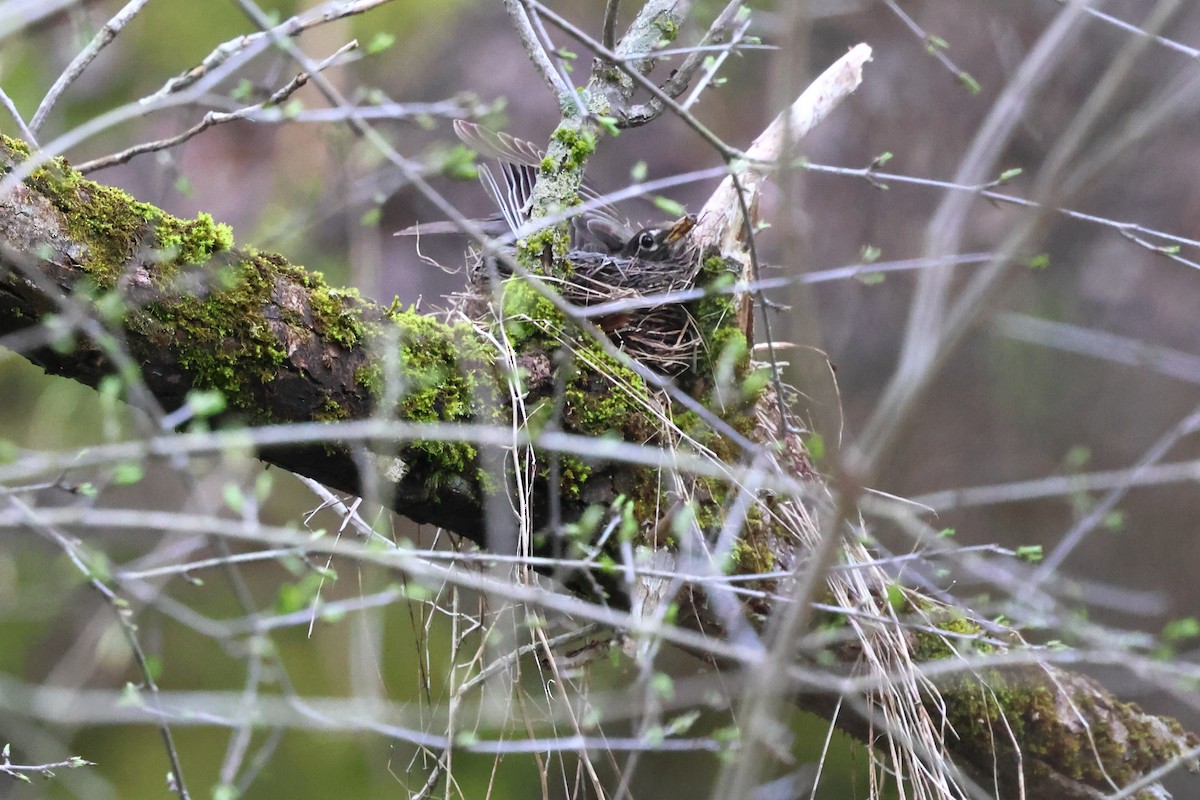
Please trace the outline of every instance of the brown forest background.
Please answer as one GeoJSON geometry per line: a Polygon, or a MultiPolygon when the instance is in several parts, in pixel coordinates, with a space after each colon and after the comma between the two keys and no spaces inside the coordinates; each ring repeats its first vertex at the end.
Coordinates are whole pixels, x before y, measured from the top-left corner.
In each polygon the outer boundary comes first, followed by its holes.
{"type": "MultiPolygon", "coordinates": [[[[999,313],[1015,312],[1073,324],[1200,357],[1200,274],[1138,246],[1110,228],[1055,217],[1044,241],[1048,269],[1014,270],[985,318],[945,366],[873,482],[877,488],[904,497],[1071,472],[1127,468],[1195,406],[1197,379],[1017,341],[996,326],[999,313]]],[[[902,5],[921,27],[948,42],[947,55],[983,87],[972,95],[885,6],[869,0],[757,4],[755,32],[783,51],[749,51],[728,62],[726,86],[707,92],[696,112],[724,140],[744,147],[810,77],[860,40],[875,48],[862,88],[803,144],[803,154],[814,163],[860,168],[889,151],[888,171],[949,181],[982,120],[1020,59],[1062,6],[1051,0],[922,0],[902,5]]],[[[279,252],[369,296],[434,307],[464,280],[420,261],[411,239],[392,238],[391,231],[438,216],[432,206],[333,124],[232,124],[211,130],[165,156],[148,155],[92,176],[186,218],[202,211],[232,225],[239,241],[279,252]]],[[[344,91],[373,87],[398,103],[437,102],[470,92],[513,134],[544,142],[559,113],[528,63],[499,3],[401,0],[357,18],[317,29],[302,41],[308,53],[328,54],[354,35],[367,45],[387,33],[395,43],[328,74],[344,91]]],[[[1100,587],[1078,606],[1094,621],[1150,635],[1199,608],[1200,504],[1190,483],[1132,491],[1104,529],[1090,536],[1060,571],[1100,587]]],[[[879,248],[883,260],[916,257],[941,191],[889,181],[885,191],[860,178],[804,172],[772,190],[763,215],[774,226],[762,238],[764,260],[786,275],[858,263],[865,247],[879,248]]],[[[133,675],[118,646],[94,668],[82,652],[96,608],[86,589],[47,592],[39,567],[64,580],[62,557],[38,539],[8,535],[0,547],[0,673],[40,682],[116,686],[133,675]]],[[[821,349],[837,367],[846,441],[854,441],[891,374],[911,300],[912,276],[891,275],[879,283],[847,279],[779,296],[792,310],[774,315],[777,338],[821,349]]],[[[69,92],[42,139],[153,90],[250,25],[230,3],[165,0],[152,4],[69,92]]],[[[1200,239],[1200,106],[1192,104],[1113,162],[1071,208],[1200,239]]],[[[104,439],[102,401],[90,390],[54,379],[7,352],[0,353],[0,437],[28,447],[67,449],[104,439]]],[[[1089,23],[1033,102],[1000,165],[1025,171],[1005,188],[1020,196],[1089,90],[1131,35],[1098,19],[1089,23]]],[[[386,742],[292,734],[250,797],[282,796],[321,785],[356,797],[395,796],[398,756],[386,742]]],[[[0,46],[0,83],[26,116],[80,45],[120,4],[96,2],[16,31],[0,46]]],[[[159,796],[163,769],[155,730],[92,728],[67,737],[73,751],[100,763],[101,780],[74,776],[13,797],[112,796],[103,781],[122,787],[121,796],[159,796]]],[[[942,512],[933,524],[957,530],[958,544],[1043,545],[1049,552],[1087,505],[1076,495],[942,512]]],[[[637,161],[646,161],[651,178],[717,165],[718,158],[677,120],[665,119],[604,142],[588,172],[602,190],[622,186],[637,161]]],[[[1200,69],[1197,59],[1162,46],[1149,46],[1095,132],[1096,146],[1179,76],[1200,69]]],[[[306,689],[334,694],[351,679],[337,672],[343,633],[333,629],[306,640],[303,630],[287,631],[280,641],[306,689]]],[[[194,642],[162,620],[146,631],[172,659],[165,686],[209,689],[220,672],[221,648],[194,642]]],[[[73,163],[178,131],[199,117],[195,108],[155,114],[95,137],[68,154],[73,163]]],[[[993,250],[1022,210],[979,201],[972,212],[964,252],[993,250]]],[[[432,125],[379,122],[404,155],[436,157],[452,137],[447,119],[432,125]]],[[[1187,707],[1123,675],[1099,673],[1117,693],[1200,730],[1200,704],[1187,707]]],[[[112,494],[112,500],[140,507],[178,508],[194,491],[166,473],[112,494]]],[[[669,762],[670,785],[639,784],[638,797],[676,797],[704,790],[712,768],[694,755],[669,762]]],[[[387,686],[399,696],[415,668],[405,650],[407,619],[389,622],[387,686]]],[[[180,733],[195,778],[219,760],[223,736],[190,729],[180,733]]],[[[284,522],[316,504],[285,481],[264,507],[264,518],[284,522]]],[[[1163,32],[1175,41],[1200,46],[1200,7],[1187,3],[1163,32]]],[[[490,210],[476,182],[433,179],[468,214],[490,210]]],[[[494,787],[497,797],[532,797],[535,777],[514,767],[494,787]]],[[[28,741],[40,726],[0,711],[0,741],[28,741]]],[[[594,32],[603,3],[576,1],[553,6],[594,32]]],[[[445,265],[461,262],[462,242],[422,240],[422,251],[445,265]]],[[[830,436],[838,419],[826,390],[814,389],[814,420],[830,436]]],[[[1105,3],[1105,12],[1137,25],[1152,4],[1140,0],[1105,3]]],[[[230,603],[197,587],[181,590],[181,598],[214,614],[230,603]]],[[[792,379],[819,372],[820,354],[800,349],[792,379]]],[[[295,68],[266,58],[257,76],[276,85],[295,68]]],[[[696,184],[668,194],[697,208],[713,186],[696,184]]],[[[269,598],[284,573],[264,568],[254,589],[269,598]]],[[[1173,447],[1167,462],[1200,457],[1194,436],[1173,447]]],[[[109,549],[129,556],[143,544],[115,531],[109,549]]],[[[479,758],[479,793],[488,779],[491,758],[479,758]]],[[[653,218],[653,205],[629,205],[633,217],[653,218]]],[[[862,794],[831,781],[829,797],[862,794]]],[[[287,16],[300,4],[263,3],[287,16]]],[[[316,108],[318,95],[302,90],[297,98],[316,108]]],[[[960,582],[954,593],[970,599],[973,587],[960,582]]],[[[427,644],[437,664],[437,635],[427,644]]],[[[428,529],[407,534],[431,542],[428,529]]]]}

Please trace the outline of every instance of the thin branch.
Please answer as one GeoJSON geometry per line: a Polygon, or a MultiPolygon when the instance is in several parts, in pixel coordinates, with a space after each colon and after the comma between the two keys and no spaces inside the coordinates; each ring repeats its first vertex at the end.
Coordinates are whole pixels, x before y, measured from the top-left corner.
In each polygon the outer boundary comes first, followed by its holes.
{"type": "Polygon", "coordinates": [[[330,0],[321,6],[311,10],[303,16],[296,16],[274,26],[263,16],[260,31],[231,39],[214,48],[198,65],[167,81],[158,91],[142,100],[142,104],[151,104],[194,85],[202,89],[213,85],[226,77],[230,71],[243,65],[245,61],[264,51],[281,37],[294,38],[315,27],[352,16],[359,15],[391,1],[387,0],[356,0],[352,2],[336,2],[330,0]]]}
{"type": "MultiPolygon", "coordinates": [[[[724,142],[638,70],[637,66],[628,64],[629,58],[605,47],[569,21],[537,0],[522,0],[527,6],[535,8],[558,28],[585,46],[592,48],[598,55],[616,65],[638,85],[660,101],[664,106],[672,111],[725,158],[730,159],[738,157],[742,153],[724,142]]],[[[619,113],[622,109],[613,109],[619,113]]]]}
{"type": "Polygon", "coordinates": [[[535,69],[541,76],[555,97],[562,98],[567,97],[571,91],[565,83],[550,59],[541,40],[534,29],[526,9],[519,0],[504,0],[504,5],[520,41],[535,69]]]}
{"type": "MultiPolygon", "coordinates": [[[[95,573],[94,564],[89,564],[89,556],[77,541],[59,532],[54,526],[43,521],[40,512],[30,507],[19,498],[11,495],[6,500],[23,519],[23,524],[32,528],[59,546],[93,589],[99,593],[110,607],[134,657],[149,695],[152,712],[161,713],[162,708],[159,697],[159,688],[153,676],[153,670],[138,638],[136,626],[126,617],[124,603],[95,573]]],[[[190,798],[183,775],[181,763],[169,724],[164,718],[158,724],[171,768],[170,784],[173,791],[183,800],[190,798]]]]}
{"type": "MultiPolygon", "coordinates": [[[[309,81],[309,74],[301,72],[267,99],[259,103],[231,112],[209,111],[197,124],[175,136],[135,145],[117,153],[81,163],[76,167],[81,173],[86,174],[128,162],[139,155],[166,150],[188,141],[211,127],[239,120],[256,119],[265,109],[276,109],[276,119],[283,119],[283,112],[277,108],[309,81]]],[[[317,72],[323,70],[340,60],[342,56],[358,47],[357,41],[351,41],[341,47],[333,54],[316,65],[317,72]]]]}
{"type": "Polygon", "coordinates": [[[1128,484],[1113,487],[1101,500],[1089,509],[1087,514],[1074,525],[1050,551],[1035,574],[1033,583],[1037,586],[1056,577],[1057,570],[1082,541],[1097,527],[1125,496],[1137,481],[1139,471],[1159,462],[1180,440],[1200,430],[1200,405],[1187,416],[1181,420],[1152,444],[1133,466],[1133,476],[1128,484]]]}
{"type": "Polygon", "coordinates": [[[131,0],[102,27],[88,44],[72,61],[55,82],[45,96],[35,113],[29,127],[36,133],[41,127],[55,104],[65,91],[84,71],[99,54],[147,4],[150,0],[131,0]]]}
{"type": "Polygon", "coordinates": [[[614,49],[616,45],[616,29],[620,4],[620,0],[607,0],[603,19],[602,30],[602,42],[604,47],[610,50],[614,49]]]}
{"type": "Polygon", "coordinates": [[[15,104],[6,92],[0,87],[0,103],[9,114],[17,125],[20,136],[26,140],[33,147],[37,148],[37,140],[35,135],[26,124],[15,104]]]}
{"type": "MultiPolygon", "coordinates": [[[[705,62],[707,49],[720,44],[720,54],[706,70],[706,79],[699,83],[688,100],[680,105],[685,109],[690,107],[730,53],[734,50],[750,23],[750,15],[742,0],[730,0],[706,32],[696,49],[692,51],[661,87],[665,94],[675,99],[686,90],[695,74],[705,62]]],[[[642,125],[660,115],[665,105],[656,98],[646,103],[630,108],[626,115],[626,124],[630,127],[642,125]]]]}

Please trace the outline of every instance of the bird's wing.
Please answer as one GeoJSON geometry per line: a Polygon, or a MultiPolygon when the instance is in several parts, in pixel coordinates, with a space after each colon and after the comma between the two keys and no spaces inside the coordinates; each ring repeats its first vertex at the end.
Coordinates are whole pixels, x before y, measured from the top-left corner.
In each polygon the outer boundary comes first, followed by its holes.
{"type": "MultiPolygon", "coordinates": [[[[506,191],[494,193],[485,186],[491,196],[510,196],[514,200],[500,207],[522,209],[521,220],[528,219],[528,205],[544,155],[543,151],[531,142],[463,120],[454,120],[453,129],[462,142],[479,153],[500,160],[504,168],[503,176],[507,187],[506,191]]],[[[587,212],[586,229],[610,250],[619,250],[633,234],[632,226],[613,205],[603,200],[602,195],[586,182],[581,187],[580,193],[586,202],[598,204],[587,212]]]]}

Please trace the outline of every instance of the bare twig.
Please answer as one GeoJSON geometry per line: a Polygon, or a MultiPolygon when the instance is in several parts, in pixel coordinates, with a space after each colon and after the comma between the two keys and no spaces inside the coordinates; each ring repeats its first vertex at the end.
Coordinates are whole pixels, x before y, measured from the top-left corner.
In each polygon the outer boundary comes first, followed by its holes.
{"type": "MultiPolygon", "coordinates": [[[[1038,214],[1018,227],[999,250],[1000,259],[978,273],[950,306],[950,276],[942,270],[922,274],[908,324],[899,365],[855,447],[856,468],[869,475],[898,435],[921,395],[956,344],[960,342],[1006,274],[1013,256],[1028,247],[1040,230],[1044,215],[1038,214]]],[[[1027,58],[985,122],[960,169],[960,182],[981,181],[1000,152],[999,148],[1017,126],[1034,87],[1048,78],[1055,63],[1070,49],[1065,46],[1082,28],[1084,3],[1073,3],[1063,10],[1027,58]]],[[[1079,191],[1101,164],[1095,161],[1074,175],[1066,169],[1104,106],[1110,102],[1148,38],[1129,41],[1047,159],[1048,168],[1040,171],[1034,193],[1038,200],[1053,205],[1079,191]]],[[[945,200],[929,226],[926,253],[953,253],[961,236],[970,203],[962,198],[945,200]]],[[[1161,0],[1151,17],[1155,25],[1163,25],[1180,0],[1161,0]]],[[[1112,153],[1108,153],[1104,164],[1111,163],[1112,153]]],[[[1137,138],[1124,138],[1127,145],[1137,138]]]]}
{"type": "MultiPolygon", "coordinates": [[[[782,112],[746,151],[747,167],[740,176],[747,206],[754,209],[764,182],[769,173],[759,165],[772,164],[786,148],[785,134],[790,134],[797,142],[836,108],[861,83],[863,66],[870,59],[871,49],[867,44],[859,44],[823,72],[804,92],[786,112],[782,112]]],[[[709,198],[698,215],[699,220],[695,235],[703,241],[715,243],[722,252],[735,253],[743,249],[748,224],[753,221],[744,219],[738,202],[733,176],[725,180],[709,198]]]]}
{"type": "Polygon", "coordinates": [[[535,68],[555,96],[561,98],[565,97],[570,93],[570,89],[565,83],[547,54],[544,46],[534,29],[526,9],[519,0],[504,0],[504,4],[514,28],[522,45],[535,68]]]}
{"type": "MultiPolygon", "coordinates": [[[[211,127],[238,120],[254,118],[264,110],[278,107],[308,82],[310,75],[301,72],[267,99],[257,104],[231,112],[209,111],[197,124],[175,136],[136,145],[117,153],[81,163],[76,169],[85,174],[125,163],[140,155],[165,150],[188,141],[211,127]]],[[[317,64],[316,69],[320,71],[337,62],[342,56],[358,47],[357,41],[351,41],[317,64]]],[[[277,111],[278,118],[282,118],[282,111],[277,111]]]]}
{"type": "Polygon", "coordinates": [[[230,71],[267,48],[280,37],[294,38],[315,27],[348,17],[364,13],[392,0],[356,0],[352,2],[327,2],[303,16],[295,16],[273,27],[264,17],[260,31],[235,38],[221,44],[193,68],[167,81],[161,89],[143,100],[143,104],[151,104],[191,86],[208,87],[223,79],[230,71]]]}
{"type": "Polygon", "coordinates": [[[19,134],[23,138],[32,146],[36,148],[37,144],[36,136],[30,129],[25,122],[15,104],[6,92],[0,87],[0,103],[9,114],[17,125],[19,134]]]}
{"type": "MultiPolygon", "coordinates": [[[[43,521],[39,512],[17,497],[9,495],[8,502],[24,520],[23,524],[33,528],[60,547],[75,567],[104,599],[111,609],[133,654],[150,698],[150,704],[156,712],[162,713],[158,698],[159,688],[153,676],[153,670],[138,638],[136,626],[125,616],[123,601],[96,575],[94,563],[89,563],[90,556],[84,551],[79,542],[59,532],[54,526],[43,521]]],[[[158,727],[164,743],[171,768],[170,784],[173,791],[183,800],[189,800],[189,794],[184,780],[180,758],[168,722],[161,718],[158,727]]]]}
{"type": "MultiPolygon", "coordinates": [[[[686,90],[697,70],[704,65],[708,47],[720,45],[720,54],[706,70],[707,79],[699,83],[687,101],[680,105],[685,109],[691,106],[729,53],[735,49],[750,21],[749,13],[742,0],[731,0],[713,22],[701,40],[698,48],[692,51],[661,87],[665,94],[674,99],[686,90]]],[[[626,114],[625,125],[632,127],[644,124],[658,116],[664,110],[664,104],[656,98],[644,104],[630,108],[626,114]]]]}
{"type": "Polygon", "coordinates": [[[35,113],[29,126],[34,132],[38,132],[54,105],[66,90],[98,55],[145,6],[150,0],[131,0],[102,27],[88,44],[72,61],[48,91],[35,113]]]}
{"type": "Polygon", "coordinates": [[[1057,570],[1084,539],[1097,527],[1125,496],[1136,483],[1141,470],[1157,463],[1182,439],[1200,430],[1200,407],[1197,407],[1151,445],[1133,467],[1133,474],[1129,483],[1114,487],[1079,520],[1072,527],[1051,550],[1035,574],[1033,584],[1040,585],[1052,580],[1057,574],[1057,570]]]}
{"type": "Polygon", "coordinates": [[[616,28],[620,4],[620,0],[607,0],[604,15],[602,29],[602,40],[603,46],[611,50],[615,48],[616,42],[616,28]]]}
{"type": "MultiPolygon", "coordinates": [[[[691,114],[685,110],[671,97],[639,71],[638,64],[619,51],[609,50],[569,21],[537,0],[521,0],[530,7],[535,8],[557,27],[582,44],[595,50],[598,55],[616,65],[638,85],[675,113],[690,127],[726,159],[738,157],[741,153],[725,143],[691,114]]],[[[624,109],[611,109],[619,114],[624,113],[624,109]]]]}

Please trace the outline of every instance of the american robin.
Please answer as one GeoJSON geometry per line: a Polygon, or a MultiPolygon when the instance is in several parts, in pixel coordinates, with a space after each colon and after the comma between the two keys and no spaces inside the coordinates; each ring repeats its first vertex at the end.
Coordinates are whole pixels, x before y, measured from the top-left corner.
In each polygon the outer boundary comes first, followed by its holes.
{"type": "MultiPolygon", "coordinates": [[[[478,166],[480,182],[498,210],[492,214],[472,221],[488,236],[497,237],[514,232],[528,221],[532,195],[543,154],[533,143],[462,120],[456,120],[453,124],[456,135],[478,153],[497,159],[502,174],[499,181],[486,163],[478,166]]],[[[581,188],[581,195],[594,206],[573,220],[571,250],[659,260],[669,259],[680,242],[695,224],[695,218],[688,216],[658,225],[637,229],[586,183],[581,188]]],[[[400,231],[395,235],[462,233],[460,226],[450,220],[415,225],[400,231]]]]}
{"type": "MultiPolygon", "coordinates": [[[[569,276],[557,287],[564,298],[583,308],[607,302],[629,300],[628,308],[594,319],[595,323],[630,355],[668,374],[675,374],[695,365],[703,340],[687,304],[670,301],[670,293],[692,286],[699,266],[698,249],[689,237],[697,221],[692,214],[658,225],[636,229],[586,184],[580,193],[595,206],[572,220],[572,244],[565,258],[571,267],[569,276]],[[654,295],[658,301],[648,305],[644,297],[654,295]]],[[[501,172],[500,181],[486,164],[478,166],[480,181],[498,209],[493,215],[474,221],[490,237],[513,233],[528,221],[533,190],[543,154],[534,144],[460,120],[454,123],[455,134],[473,149],[498,160],[501,172]]],[[[474,281],[484,281],[491,270],[507,276],[504,264],[475,255],[467,267],[474,281]]],[[[453,222],[434,222],[405,229],[397,235],[421,233],[461,233],[461,229],[453,222]]]]}

